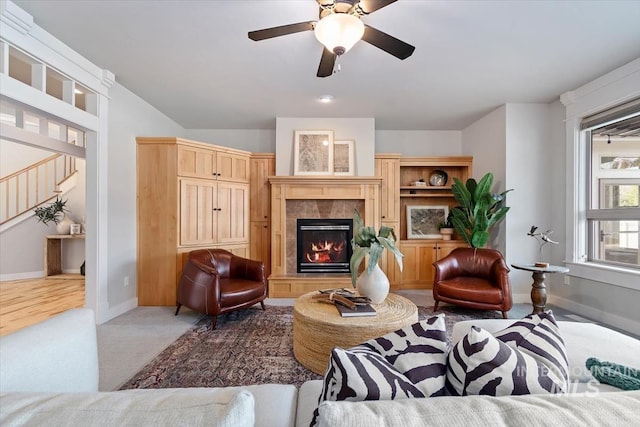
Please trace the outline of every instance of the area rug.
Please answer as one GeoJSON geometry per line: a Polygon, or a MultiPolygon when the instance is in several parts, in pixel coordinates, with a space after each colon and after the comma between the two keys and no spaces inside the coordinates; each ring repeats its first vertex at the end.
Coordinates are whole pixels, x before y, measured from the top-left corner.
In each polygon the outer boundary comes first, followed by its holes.
{"type": "MultiPolygon", "coordinates": [[[[304,381],[322,378],[304,367],[293,357],[293,307],[267,306],[266,311],[256,308],[233,312],[219,317],[216,330],[211,330],[211,317],[205,315],[189,330],[168,347],[123,385],[120,389],[242,386],[253,384],[276,383],[300,386],[304,381]]],[[[498,311],[480,311],[445,305],[435,313],[445,313],[448,337],[455,323],[462,320],[482,318],[502,318],[498,311]]],[[[433,308],[418,307],[420,320],[433,315],[433,308]]]]}

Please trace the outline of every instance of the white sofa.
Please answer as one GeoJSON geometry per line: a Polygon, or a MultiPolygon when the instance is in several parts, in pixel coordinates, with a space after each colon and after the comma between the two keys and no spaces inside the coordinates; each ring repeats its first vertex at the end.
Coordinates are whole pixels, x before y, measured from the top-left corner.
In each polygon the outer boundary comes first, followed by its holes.
{"type": "MultiPolygon", "coordinates": [[[[85,309],[74,309],[34,326],[0,338],[0,426],[45,425],[147,425],[160,426],[167,425],[263,426],[268,427],[309,426],[320,393],[321,381],[308,381],[298,390],[293,385],[272,384],[241,387],[140,390],[98,392],[98,363],[96,333],[92,311],[85,309]]],[[[596,325],[559,322],[569,353],[571,378],[576,384],[570,395],[526,396],[495,398],[482,396],[415,399],[401,401],[325,402],[320,405],[319,426],[372,426],[479,425],[587,425],[640,426],[640,391],[626,392],[593,381],[583,364],[587,357],[614,361],[640,369],[640,341],[596,325]]],[[[472,323],[492,331],[501,329],[513,321],[500,319],[459,322],[453,330],[454,340],[462,336],[472,323]]]]}

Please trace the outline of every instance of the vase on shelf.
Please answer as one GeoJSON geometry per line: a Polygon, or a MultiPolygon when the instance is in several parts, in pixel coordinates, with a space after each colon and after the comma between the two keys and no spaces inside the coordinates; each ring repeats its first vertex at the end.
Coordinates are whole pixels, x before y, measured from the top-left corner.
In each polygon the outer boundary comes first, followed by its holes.
{"type": "Polygon", "coordinates": [[[455,229],[451,228],[444,227],[440,229],[440,233],[442,237],[442,240],[451,240],[455,229]]]}
{"type": "Polygon", "coordinates": [[[62,235],[66,234],[70,234],[70,230],[71,226],[74,222],[70,217],[63,213],[63,217],[62,218],[56,225],[56,231],[57,233],[62,235]]]}
{"type": "Polygon", "coordinates": [[[357,291],[362,296],[368,297],[372,303],[377,304],[383,303],[389,293],[390,283],[386,275],[377,264],[369,275],[366,270],[358,277],[356,284],[357,291]]]}

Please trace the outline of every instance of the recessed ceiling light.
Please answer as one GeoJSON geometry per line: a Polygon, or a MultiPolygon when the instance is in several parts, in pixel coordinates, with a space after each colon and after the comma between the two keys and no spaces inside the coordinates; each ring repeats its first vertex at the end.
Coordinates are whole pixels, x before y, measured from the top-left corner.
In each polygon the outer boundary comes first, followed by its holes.
{"type": "Polygon", "coordinates": [[[333,101],[333,96],[331,95],[323,95],[319,97],[319,101],[323,103],[329,103],[333,101]]]}

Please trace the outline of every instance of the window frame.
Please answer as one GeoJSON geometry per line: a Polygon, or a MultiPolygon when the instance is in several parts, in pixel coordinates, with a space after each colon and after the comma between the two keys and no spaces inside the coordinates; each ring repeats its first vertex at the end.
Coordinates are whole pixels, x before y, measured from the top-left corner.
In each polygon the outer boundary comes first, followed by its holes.
{"type": "MultiPolygon", "coordinates": [[[[640,290],[640,269],[631,265],[593,259],[594,231],[594,221],[601,220],[621,220],[628,219],[637,220],[640,216],[640,208],[595,209],[591,208],[593,190],[592,165],[593,160],[591,130],[592,130],[637,114],[635,113],[611,120],[595,123],[591,122],[587,129],[583,124],[589,117],[575,118],[575,128],[574,175],[574,184],[575,192],[573,216],[569,220],[568,226],[573,229],[573,244],[567,247],[566,265],[570,267],[573,276],[637,290],[640,290]]],[[[597,115],[607,114],[605,109],[597,115]]]]}

